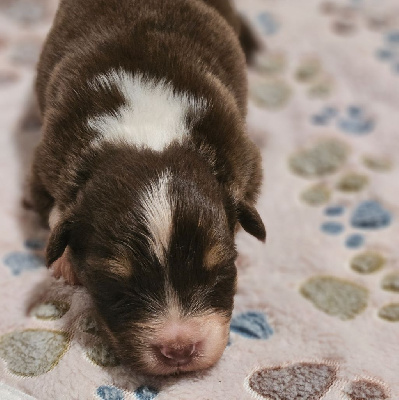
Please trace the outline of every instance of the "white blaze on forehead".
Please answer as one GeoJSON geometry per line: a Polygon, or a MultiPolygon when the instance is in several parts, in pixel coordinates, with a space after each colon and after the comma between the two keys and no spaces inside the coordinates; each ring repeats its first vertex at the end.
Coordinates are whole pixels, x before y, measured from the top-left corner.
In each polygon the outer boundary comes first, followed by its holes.
{"type": "Polygon", "coordinates": [[[89,118],[88,125],[102,135],[92,144],[98,145],[102,141],[116,142],[120,141],[150,148],[156,151],[160,151],[174,141],[181,142],[190,130],[186,118],[189,111],[193,111],[193,115],[197,117],[201,116],[206,107],[206,100],[198,99],[187,93],[177,93],[171,84],[163,80],[157,81],[146,77],[141,74],[134,75],[123,70],[111,70],[107,73],[98,76],[89,84],[92,89],[98,91],[102,89],[109,90],[115,86],[124,97],[125,104],[120,107],[116,112],[97,116],[89,118]]]}
{"type": "Polygon", "coordinates": [[[149,233],[149,239],[153,247],[154,252],[160,261],[164,262],[165,253],[168,249],[171,235],[174,203],[170,193],[169,186],[171,175],[170,171],[166,171],[155,181],[150,184],[144,191],[140,199],[140,203],[143,210],[143,217],[149,233]]]}

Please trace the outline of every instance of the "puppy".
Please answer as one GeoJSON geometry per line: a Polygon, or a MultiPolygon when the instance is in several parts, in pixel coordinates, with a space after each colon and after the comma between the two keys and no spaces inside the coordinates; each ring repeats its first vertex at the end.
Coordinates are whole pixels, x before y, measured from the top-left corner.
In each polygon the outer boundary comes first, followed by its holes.
{"type": "Polygon", "coordinates": [[[247,86],[245,54],[239,42],[240,35],[248,56],[256,46],[247,29],[227,0],[62,0],[39,61],[37,79],[37,93],[43,121],[43,133],[32,167],[31,194],[33,206],[50,225],[51,233],[47,247],[47,264],[71,283],[81,282],[92,296],[102,326],[119,358],[135,370],[151,374],[163,374],[204,369],[214,364],[221,356],[227,343],[236,285],[235,249],[234,236],[239,226],[264,242],[266,233],[262,220],[254,207],[261,181],[261,163],[259,151],[246,135],[247,86]]]}

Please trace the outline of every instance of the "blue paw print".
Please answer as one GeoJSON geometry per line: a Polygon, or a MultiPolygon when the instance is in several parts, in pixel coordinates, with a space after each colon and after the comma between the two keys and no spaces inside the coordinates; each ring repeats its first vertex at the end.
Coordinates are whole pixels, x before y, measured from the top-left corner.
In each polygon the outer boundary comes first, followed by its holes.
{"type": "Polygon", "coordinates": [[[267,321],[266,317],[263,313],[255,311],[250,311],[238,315],[232,319],[230,327],[231,331],[240,335],[247,338],[254,339],[267,339],[274,333],[272,328],[267,321]]]}
{"type": "Polygon", "coordinates": [[[115,387],[111,386],[101,386],[97,388],[97,392],[98,398],[99,396],[101,400],[124,400],[124,395],[123,391],[115,387]]]}
{"type": "Polygon", "coordinates": [[[337,235],[343,232],[344,231],[344,227],[342,223],[330,221],[326,222],[324,222],[321,226],[321,230],[325,233],[331,235],[337,235]]]}
{"type": "Polygon", "coordinates": [[[338,120],[338,125],[341,130],[347,133],[359,135],[370,133],[374,129],[375,123],[373,119],[367,115],[361,107],[355,106],[349,106],[346,111],[346,115],[338,120]]]}
{"type": "MultiPolygon", "coordinates": [[[[330,235],[338,235],[342,233],[345,229],[344,224],[334,221],[326,221],[321,226],[322,233],[323,232],[330,235]]],[[[364,245],[365,239],[363,235],[358,233],[354,233],[349,235],[345,241],[345,246],[351,249],[355,249],[364,245]]],[[[325,208],[324,213],[327,217],[339,217],[343,215],[346,209],[341,205],[333,205],[325,208]]]]}
{"type": "Polygon", "coordinates": [[[377,229],[385,227],[390,225],[392,217],[390,213],[386,210],[383,207],[380,203],[376,201],[371,200],[362,202],[356,209],[353,214],[351,219],[351,223],[355,228],[364,229],[377,229]]]}
{"type": "Polygon", "coordinates": [[[152,400],[157,396],[159,392],[157,389],[147,386],[140,386],[134,393],[138,400],[152,400]]]}
{"type": "Polygon", "coordinates": [[[28,271],[37,269],[45,266],[45,261],[43,258],[33,254],[21,252],[12,252],[4,257],[4,264],[9,267],[13,275],[20,275],[24,270],[28,271]]]}
{"type": "Polygon", "coordinates": [[[358,135],[363,135],[369,133],[374,130],[375,122],[361,107],[354,105],[350,105],[343,114],[340,115],[337,109],[333,107],[324,107],[319,113],[315,114],[311,117],[312,123],[315,125],[328,125],[337,119],[337,124],[340,129],[341,130],[346,133],[358,135]]]}
{"type": "MultiPolygon", "coordinates": [[[[385,209],[383,207],[378,201],[369,200],[361,203],[357,206],[352,215],[350,221],[352,226],[357,229],[368,230],[383,228],[390,225],[392,218],[391,213],[385,209]]],[[[321,230],[325,233],[331,235],[338,235],[344,231],[344,226],[341,222],[331,221],[327,221],[321,224],[321,230]]],[[[346,238],[345,243],[346,247],[353,249],[356,249],[364,245],[365,241],[364,235],[357,233],[353,233],[346,238]]],[[[334,217],[342,215],[344,211],[343,206],[329,206],[324,210],[324,214],[330,217],[334,217]]]]}
{"type": "Polygon", "coordinates": [[[397,31],[392,31],[387,33],[384,38],[384,44],[382,48],[377,49],[376,54],[377,58],[384,62],[390,63],[392,71],[399,74],[399,31],[395,30],[397,31]]]}
{"type": "Polygon", "coordinates": [[[257,18],[260,25],[261,25],[263,32],[267,35],[273,35],[278,32],[280,25],[276,20],[273,15],[268,12],[263,12],[259,14],[257,18]]]}
{"type": "Polygon", "coordinates": [[[355,233],[347,237],[345,244],[348,248],[352,249],[356,249],[360,247],[364,244],[365,240],[363,235],[355,233]]]}
{"type": "Polygon", "coordinates": [[[324,212],[325,214],[326,215],[332,217],[337,216],[341,216],[344,212],[345,211],[343,206],[337,205],[335,206],[330,206],[326,208],[324,212]]]}
{"type": "Polygon", "coordinates": [[[312,116],[312,122],[316,125],[328,125],[331,121],[331,120],[337,116],[338,112],[336,108],[327,106],[323,108],[321,112],[312,116]]]}
{"type": "Polygon", "coordinates": [[[41,239],[38,239],[33,238],[25,240],[24,245],[27,249],[32,250],[42,250],[45,246],[45,241],[41,239]]]}

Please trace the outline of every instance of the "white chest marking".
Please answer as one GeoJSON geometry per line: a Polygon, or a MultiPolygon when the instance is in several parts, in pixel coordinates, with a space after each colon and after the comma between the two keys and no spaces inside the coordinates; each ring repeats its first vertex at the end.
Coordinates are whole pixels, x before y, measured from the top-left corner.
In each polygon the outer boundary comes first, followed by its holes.
{"type": "Polygon", "coordinates": [[[102,134],[92,144],[99,145],[102,141],[115,142],[120,141],[138,146],[148,147],[156,151],[161,151],[171,143],[175,141],[181,142],[187,136],[190,131],[187,121],[187,114],[190,110],[195,117],[200,117],[206,107],[206,101],[202,99],[197,99],[187,93],[177,93],[171,84],[164,80],[156,81],[139,74],[133,75],[123,70],[112,70],[107,73],[98,76],[89,84],[91,88],[97,91],[110,89],[116,87],[124,97],[125,103],[116,112],[92,117],[87,120],[89,127],[102,134]]]}

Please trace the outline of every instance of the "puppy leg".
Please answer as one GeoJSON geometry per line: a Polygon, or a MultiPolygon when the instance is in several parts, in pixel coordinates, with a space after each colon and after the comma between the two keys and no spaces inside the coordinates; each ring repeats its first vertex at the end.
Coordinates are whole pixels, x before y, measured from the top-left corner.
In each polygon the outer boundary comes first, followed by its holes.
{"type": "Polygon", "coordinates": [[[24,200],[24,205],[26,208],[30,208],[36,211],[40,215],[41,222],[44,227],[48,227],[48,220],[51,209],[54,203],[54,200],[43,185],[34,165],[33,166],[29,184],[29,198],[24,200]]]}

